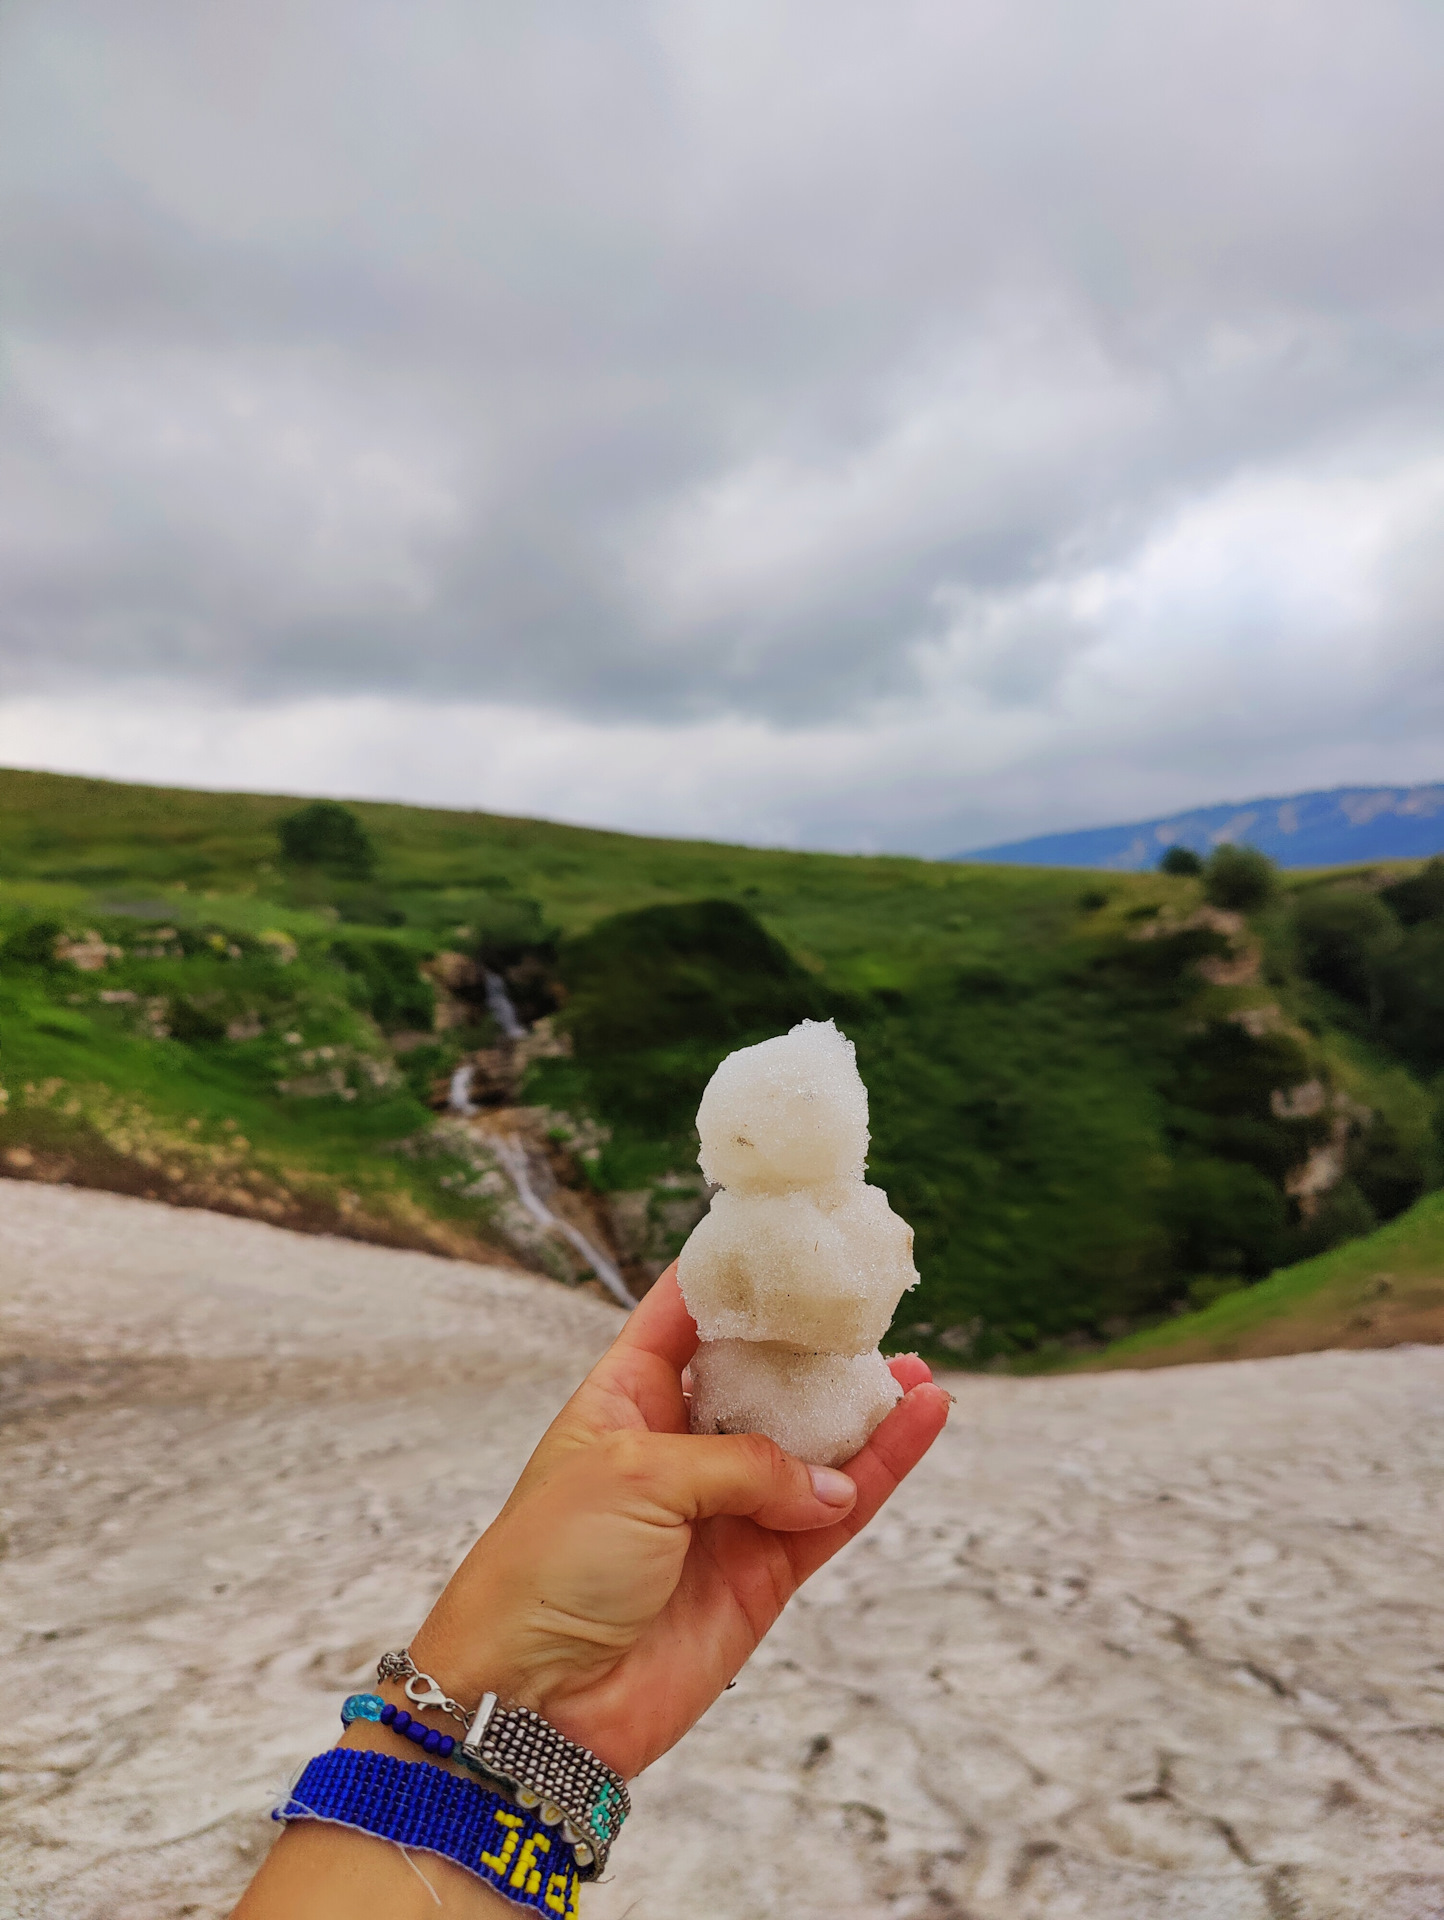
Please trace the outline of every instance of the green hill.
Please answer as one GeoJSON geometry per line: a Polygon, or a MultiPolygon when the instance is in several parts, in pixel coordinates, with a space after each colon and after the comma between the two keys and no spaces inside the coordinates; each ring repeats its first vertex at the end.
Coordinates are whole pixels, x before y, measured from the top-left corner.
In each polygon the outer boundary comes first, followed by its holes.
{"type": "Polygon", "coordinates": [[[640,838],[495,816],[358,802],[344,814],[281,797],[199,793],[0,771],[0,1166],[12,1174],[101,1184],[308,1226],[460,1252],[538,1255],[510,1226],[503,1192],[436,1118],[439,1090],[458,1061],[475,1060],[481,1098],[525,1106],[543,1135],[566,1203],[627,1257],[626,1221],[659,1257],[684,1233],[696,1097],[722,1053],[805,1016],[835,1016],[856,1042],[873,1101],[872,1174],[916,1227],[922,1287],[904,1301],[896,1338],[971,1364],[1055,1357],[1105,1340],[1371,1229],[1414,1203],[1439,1177],[1434,1094],[1444,912],[1429,875],[1380,891],[1388,875],[1298,876],[1244,914],[1208,905],[1198,876],[1069,872],[787,852],[640,838]],[[502,976],[532,1037],[508,1056],[481,985],[483,967],[502,976]]]}
{"type": "Polygon", "coordinates": [[[1265,1356],[1333,1348],[1444,1342],[1444,1195],[1434,1192],[1398,1218],[1370,1234],[1277,1273],[1257,1285],[1229,1293],[1204,1310],[1180,1316],[1115,1343],[1085,1366],[1147,1367],[1265,1356]]]}

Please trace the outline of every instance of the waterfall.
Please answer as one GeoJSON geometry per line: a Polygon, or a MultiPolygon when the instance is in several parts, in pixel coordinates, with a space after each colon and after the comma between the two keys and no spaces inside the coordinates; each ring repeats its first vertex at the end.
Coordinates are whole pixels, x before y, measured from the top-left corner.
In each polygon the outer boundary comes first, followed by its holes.
{"type": "Polygon", "coordinates": [[[517,1041],[526,1038],[526,1031],[517,1014],[502,978],[492,970],[483,968],[483,976],[487,1008],[503,1036],[507,1041],[517,1041]]]}
{"type": "Polygon", "coordinates": [[[531,1182],[525,1149],[515,1136],[490,1136],[487,1143],[512,1182],[521,1205],[543,1229],[560,1234],[589,1265],[615,1300],[629,1309],[637,1304],[615,1266],[590,1243],[582,1233],[568,1222],[555,1216],[537,1194],[531,1182]]]}
{"type": "Polygon", "coordinates": [[[474,1066],[464,1062],[456,1067],[451,1076],[449,1088],[449,1112],[468,1117],[475,1113],[476,1109],[471,1099],[471,1089],[474,1076],[474,1066]]]}
{"type": "MultiPolygon", "coordinates": [[[[588,1265],[616,1301],[628,1309],[637,1305],[615,1265],[574,1226],[552,1213],[533,1186],[524,1145],[513,1135],[490,1135],[484,1142],[512,1183],[521,1206],[544,1231],[562,1236],[588,1265]]],[[[507,1042],[523,1040],[527,1035],[500,975],[483,968],[487,1009],[507,1042]]],[[[464,1062],[452,1072],[449,1088],[449,1111],[467,1118],[477,1113],[471,1095],[475,1067],[464,1062]]]]}

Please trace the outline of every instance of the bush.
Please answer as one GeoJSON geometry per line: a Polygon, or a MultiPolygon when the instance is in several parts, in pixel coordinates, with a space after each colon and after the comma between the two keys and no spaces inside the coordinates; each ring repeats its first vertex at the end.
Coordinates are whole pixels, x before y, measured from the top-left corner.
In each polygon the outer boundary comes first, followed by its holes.
{"type": "Polygon", "coordinates": [[[407,911],[388,893],[376,886],[363,884],[335,889],[333,899],[342,922],[353,925],[396,928],[407,925],[407,911]]]}
{"type": "Polygon", "coordinates": [[[168,1009],[167,1022],[172,1038],[186,1044],[208,1044],[223,1040],[227,1034],[224,1020],[208,1009],[198,1006],[190,998],[178,997],[171,1001],[168,1009]]]}
{"type": "Polygon", "coordinates": [[[1319,1206],[1311,1219],[1302,1223],[1298,1231],[1293,1255],[1295,1259],[1311,1258],[1345,1241],[1362,1237],[1378,1226],[1378,1216],[1369,1201],[1352,1180],[1346,1179],[1321,1197],[1319,1206]]]}
{"type": "Polygon", "coordinates": [[[726,900],[704,900],[676,906],[658,906],[610,916],[561,949],[561,971],[569,996],[566,1018],[582,1055],[658,1048],[699,1041],[730,1043],[787,1030],[800,1019],[823,1013],[820,992],[812,978],[745,908],[726,900]]]}
{"type": "Polygon", "coordinates": [[[726,900],[703,900],[675,906],[658,906],[610,916],[560,949],[561,974],[568,996],[563,1018],[575,1038],[578,1059],[600,1110],[609,1123],[679,1138],[689,1128],[705,1083],[724,1051],[785,1031],[804,1017],[824,1017],[829,1010],[817,983],[744,907],[726,900]]]}
{"type": "Polygon", "coordinates": [[[282,858],[290,865],[323,867],[361,880],[370,876],[376,862],[376,849],[354,811],[334,801],[316,801],[283,818],[276,826],[282,858]]]}
{"type": "Polygon", "coordinates": [[[1434,857],[1413,875],[1383,889],[1380,897],[1404,926],[1411,927],[1433,919],[1444,918],[1444,858],[1434,857]]]}
{"type": "Polygon", "coordinates": [[[1287,1204],[1278,1189],[1253,1167],[1213,1159],[1200,1159],[1177,1163],[1164,1203],[1164,1218],[1170,1232],[1176,1265],[1183,1274],[1262,1278],[1281,1262],[1287,1248],[1289,1225],[1287,1204]]]}
{"type": "Polygon", "coordinates": [[[1205,894],[1210,903],[1219,908],[1247,913],[1263,907],[1273,895],[1277,879],[1275,866],[1266,856],[1254,848],[1225,842],[1214,850],[1203,867],[1205,894]]]}
{"type": "Polygon", "coordinates": [[[532,897],[516,894],[483,896],[468,905],[463,917],[472,927],[474,952],[483,965],[503,973],[534,955],[549,963],[555,959],[556,931],[547,921],[542,905],[532,897]]]}
{"type": "Polygon", "coordinates": [[[1302,969],[1310,979],[1373,1015],[1377,1010],[1380,964],[1402,941],[1396,917],[1373,894],[1332,888],[1303,895],[1294,907],[1293,922],[1302,969]]]}
{"type": "Polygon", "coordinates": [[[1197,876],[1203,872],[1203,861],[1195,851],[1181,844],[1174,844],[1163,853],[1158,863],[1160,871],[1175,876],[1197,876]]]}
{"type": "Polygon", "coordinates": [[[415,955],[398,940],[346,938],[333,942],[331,956],[353,976],[359,990],[357,996],[384,1030],[407,1028],[430,1031],[436,999],[431,984],[420,975],[415,955]]]}
{"type": "Polygon", "coordinates": [[[1429,1077],[1444,1069],[1444,921],[1425,921],[1409,931],[1396,949],[1379,961],[1380,1033],[1387,1045],[1413,1070],[1429,1077]]]}
{"type": "Polygon", "coordinates": [[[1349,1143],[1348,1168],[1351,1183],[1379,1219],[1393,1219],[1438,1183],[1439,1150],[1427,1099],[1419,1089],[1410,1088],[1418,1104],[1411,1113],[1412,1100],[1392,1114],[1377,1110],[1349,1143]]]}
{"type": "Polygon", "coordinates": [[[55,951],[57,942],[64,931],[61,921],[46,918],[32,921],[14,930],[0,947],[0,958],[12,964],[51,967],[56,964],[55,951]]]}

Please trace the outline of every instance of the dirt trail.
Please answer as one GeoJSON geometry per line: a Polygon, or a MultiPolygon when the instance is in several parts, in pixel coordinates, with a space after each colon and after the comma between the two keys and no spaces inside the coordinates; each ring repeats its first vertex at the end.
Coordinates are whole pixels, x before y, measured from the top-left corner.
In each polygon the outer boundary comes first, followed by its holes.
{"type": "MultiPolygon", "coordinates": [[[[960,1379],[953,1425],[884,1521],[811,1586],[739,1682],[681,1747],[640,1781],[612,1881],[586,1899],[588,1920],[672,1920],[702,1903],[719,1920],[923,1920],[1441,1920],[1444,1891],[1444,1350],[1416,1348],[1044,1381],[960,1379]]],[[[0,1471],[6,1540],[0,1563],[0,1653],[8,1679],[0,1745],[0,1915],[152,1920],[224,1914],[272,1834],[264,1813],[296,1766],[331,1737],[339,1695],[408,1631],[618,1317],[605,1304],[520,1275],[96,1193],[0,1181],[0,1471]]]]}

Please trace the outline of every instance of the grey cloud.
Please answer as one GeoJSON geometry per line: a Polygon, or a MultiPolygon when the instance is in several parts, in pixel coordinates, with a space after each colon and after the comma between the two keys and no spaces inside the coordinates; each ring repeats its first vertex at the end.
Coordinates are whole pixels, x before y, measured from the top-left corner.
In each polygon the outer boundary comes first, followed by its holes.
{"type": "MultiPolygon", "coordinates": [[[[258,7],[16,0],[0,27],[0,242],[8,260],[8,384],[0,406],[0,670],[10,690],[163,673],[244,701],[344,692],[477,696],[598,717],[748,715],[799,728],[929,697],[940,650],[957,649],[959,699],[1046,708],[1099,630],[1046,606],[1049,584],[1132,563],[1179,511],[1258,468],[1308,474],[1327,458],[1386,466],[1440,444],[1444,126],[1436,100],[1444,17],[1405,0],[1321,0],[1304,18],[1282,0],[1233,0],[1206,10],[987,4],[560,4],[544,9],[323,0],[258,7]],[[957,607],[1031,608],[995,617],[968,667],[957,607]]],[[[1401,563],[1379,643],[1419,629],[1420,577],[1401,563]]]]}

